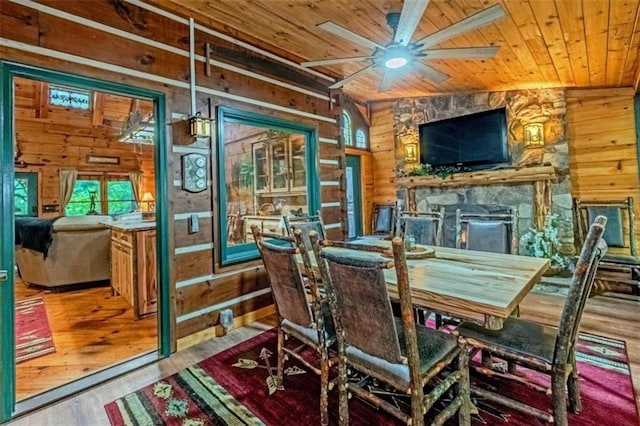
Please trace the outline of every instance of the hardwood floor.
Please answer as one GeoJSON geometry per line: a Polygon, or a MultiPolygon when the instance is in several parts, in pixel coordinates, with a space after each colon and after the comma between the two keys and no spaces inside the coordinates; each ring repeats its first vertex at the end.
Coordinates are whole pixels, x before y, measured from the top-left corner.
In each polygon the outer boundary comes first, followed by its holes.
{"type": "MultiPolygon", "coordinates": [[[[169,375],[187,366],[200,361],[238,343],[254,336],[270,326],[261,321],[241,328],[231,330],[227,336],[211,339],[177,353],[168,358],[91,389],[78,395],[17,419],[11,424],[20,425],[62,424],[69,425],[109,425],[103,405],[169,375]]],[[[638,331],[640,301],[636,299],[628,299],[606,296],[599,296],[589,300],[582,322],[582,331],[606,336],[626,341],[636,395],[640,395],[640,341],[638,331]]],[[[550,324],[558,321],[564,299],[555,295],[531,293],[521,305],[521,316],[550,324]]]]}
{"type": "Polygon", "coordinates": [[[132,309],[121,296],[112,296],[110,287],[99,287],[58,293],[28,288],[21,280],[17,279],[15,287],[16,291],[16,301],[38,295],[43,297],[49,322],[53,335],[56,352],[17,364],[16,368],[17,400],[20,401],[48,390],[70,382],[131,358],[157,349],[157,318],[155,314],[134,322],[132,309]]]}

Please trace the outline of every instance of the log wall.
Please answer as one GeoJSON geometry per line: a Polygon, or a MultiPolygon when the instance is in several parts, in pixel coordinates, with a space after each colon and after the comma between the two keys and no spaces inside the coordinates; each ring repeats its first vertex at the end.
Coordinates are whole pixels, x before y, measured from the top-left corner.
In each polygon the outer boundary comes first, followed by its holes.
{"type": "Polygon", "coordinates": [[[167,171],[168,194],[156,194],[156,198],[165,196],[169,202],[169,253],[162,254],[170,265],[170,288],[173,305],[173,345],[178,339],[218,324],[219,310],[230,307],[237,319],[272,304],[264,273],[259,260],[226,268],[219,265],[218,250],[221,233],[217,224],[218,215],[226,206],[218,206],[218,183],[215,178],[216,142],[209,139],[193,140],[188,137],[185,123],[181,118],[191,113],[189,82],[191,77],[196,81],[196,110],[211,116],[218,104],[312,125],[317,129],[322,213],[330,238],[341,238],[343,234],[343,151],[337,125],[340,107],[331,107],[326,88],[332,82],[276,61],[217,37],[217,33],[196,22],[195,41],[197,58],[194,77],[190,76],[188,15],[159,14],[154,8],[143,3],[98,0],[89,2],[53,2],[31,3],[27,6],[3,1],[0,10],[0,56],[5,60],[157,91],[166,95],[167,138],[168,164],[162,165],[167,171]],[[195,194],[181,190],[181,156],[191,152],[205,153],[209,158],[211,183],[205,191],[195,194]],[[218,54],[212,58],[210,75],[206,76],[203,56],[205,43],[210,43],[218,54]],[[195,213],[200,219],[200,233],[188,234],[187,219],[195,213]]]}
{"type": "Polygon", "coordinates": [[[638,131],[634,107],[634,92],[632,88],[613,89],[567,90],[567,107],[568,129],[570,139],[569,154],[573,196],[583,200],[621,200],[629,196],[634,198],[636,218],[636,231],[640,234],[640,188],[637,135],[638,131]]]}

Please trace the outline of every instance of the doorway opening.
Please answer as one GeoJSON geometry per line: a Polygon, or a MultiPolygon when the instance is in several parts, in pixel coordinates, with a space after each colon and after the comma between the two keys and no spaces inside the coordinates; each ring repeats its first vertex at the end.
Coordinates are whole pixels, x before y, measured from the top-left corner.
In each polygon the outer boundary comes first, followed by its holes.
{"type": "Polygon", "coordinates": [[[3,318],[14,320],[5,322],[0,338],[14,350],[2,352],[2,378],[3,401],[0,419],[5,420],[14,412],[21,413],[68,395],[168,354],[168,296],[159,283],[166,283],[167,268],[156,261],[166,252],[166,219],[160,215],[166,208],[163,165],[166,161],[164,136],[164,95],[155,92],[14,65],[4,65],[3,94],[11,93],[12,102],[5,103],[3,134],[3,167],[10,168],[8,152],[12,153],[13,169],[10,174],[3,173],[3,181],[13,181],[11,194],[3,194],[2,235],[16,234],[14,250],[3,250],[2,266],[12,265],[14,272],[0,295],[3,318]],[[156,227],[156,202],[159,207],[156,227]]]}

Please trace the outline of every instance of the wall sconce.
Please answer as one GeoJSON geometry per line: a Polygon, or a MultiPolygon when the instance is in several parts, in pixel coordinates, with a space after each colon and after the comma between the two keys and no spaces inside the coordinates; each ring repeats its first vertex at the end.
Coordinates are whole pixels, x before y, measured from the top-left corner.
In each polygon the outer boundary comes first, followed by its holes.
{"type": "Polygon", "coordinates": [[[542,123],[529,123],[524,126],[524,140],[525,148],[532,148],[543,147],[545,142],[544,139],[544,129],[542,123]]]}
{"type": "Polygon", "coordinates": [[[417,143],[415,142],[409,142],[404,144],[404,148],[405,152],[404,158],[405,162],[412,163],[414,163],[418,161],[417,147],[417,143]]]}
{"type": "Polygon", "coordinates": [[[146,210],[147,212],[155,210],[154,198],[152,194],[149,192],[145,192],[141,200],[141,204],[147,203],[146,204],[146,210]]]}
{"type": "Polygon", "coordinates": [[[202,116],[200,112],[199,112],[189,118],[190,135],[199,138],[211,137],[211,120],[208,118],[202,116]]]}

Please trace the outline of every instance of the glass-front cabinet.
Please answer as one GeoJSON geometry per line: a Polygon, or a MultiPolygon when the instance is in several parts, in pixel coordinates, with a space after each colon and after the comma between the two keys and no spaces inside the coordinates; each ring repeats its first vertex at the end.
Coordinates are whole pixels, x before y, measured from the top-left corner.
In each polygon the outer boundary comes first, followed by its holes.
{"type": "Polygon", "coordinates": [[[260,194],[296,193],[306,192],[306,168],[305,139],[299,135],[283,132],[267,132],[267,140],[254,143],[252,148],[253,156],[253,163],[255,168],[254,181],[255,193],[260,194]]]}
{"type": "Polygon", "coordinates": [[[220,188],[220,202],[225,210],[220,213],[220,228],[223,234],[221,245],[221,264],[234,263],[255,258],[257,253],[250,227],[255,224],[262,231],[279,234],[285,234],[283,216],[304,215],[319,208],[315,129],[301,124],[232,109],[220,108],[218,112],[220,155],[218,159],[220,188]]]}

